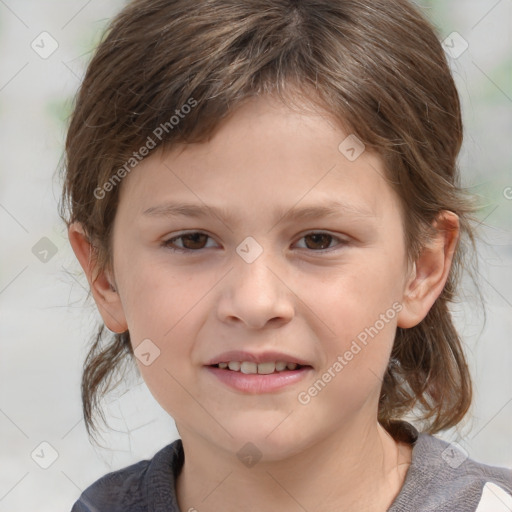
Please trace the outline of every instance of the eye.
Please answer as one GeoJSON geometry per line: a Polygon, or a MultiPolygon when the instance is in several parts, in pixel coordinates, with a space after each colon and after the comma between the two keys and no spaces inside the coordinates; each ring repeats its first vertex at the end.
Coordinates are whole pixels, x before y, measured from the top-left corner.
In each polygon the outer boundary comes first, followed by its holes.
{"type": "Polygon", "coordinates": [[[166,247],[173,251],[178,252],[196,251],[205,248],[204,246],[205,240],[211,238],[210,236],[204,233],[200,232],[190,232],[192,233],[183,234],[179,236],[170,239],[166,241],[162,242],[162,246],[166,247]],[[175,241],[182,240],[185,247],[173,247],[175,241]]]}
{"type": "MultiPolygon", "coordinates": [[[[163,246],[175,252],[196,252],[202,249],[206,248],[205,244],[211,237],[205,233],[201,232],[192,232],[180,235],[162,242],[163,246]],[[176,247],[175,242],[181,240],[182,247],[176,247]]],[[[325,251],[332,248],[331,243],[336,240],[340,243],[336,244],[342,246],[348,242],[325,232],[310,232],[300,238],[306,240],[306,249],[310,249],[316,252],[325,251]]]]}
{"type": "Polygon", "coordinates": [[[318,252],[331,249],[330,244],[332,241],[337,240],[340,246],[347,244],[347,241],[325,232],[312,232],[304,235],[301,239],[308,240],[311,242],[306,244],[306,248],[314,250],[316,252],[318,252]]]}

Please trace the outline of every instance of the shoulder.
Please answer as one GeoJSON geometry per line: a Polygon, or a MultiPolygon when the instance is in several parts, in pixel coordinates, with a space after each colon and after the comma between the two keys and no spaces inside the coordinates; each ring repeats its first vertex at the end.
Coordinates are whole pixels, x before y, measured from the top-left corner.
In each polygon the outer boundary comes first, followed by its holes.
{"type": "Polygon", "coordinates": [[[177,511],[174,482],[183,464],[183,452],[181,440],[179,439],[157,452],[151,460],[144,460],[105,475],[93,483],[82,492],[79,499],[74,505],[71,512],[140,512],[157,509],[158,504],[170,512],[177,511]]]}
{"type": "Polygon", "coordinates": [[[98,479],[83,491],[79,499],[74,505],[71,512],[96,512],[110,510],[117,512],[123,510],[132,511],[140,511],[145,510],[144,495],[144,484],[147,471],[150,461],[144,460],[120,470],[109,473],[98,479]]]}
{"type": "Polygon", "coordinates": [[[434,511],[439,512],[509,512],[512,508],[512,470],[480,463],[471,459],[463,448],[455,443],[451,444],[428,434],[420,433],[414,443],[412,459],[403,487],[389,511],[398,512],[414,510],[420,512],[434,511]]]}

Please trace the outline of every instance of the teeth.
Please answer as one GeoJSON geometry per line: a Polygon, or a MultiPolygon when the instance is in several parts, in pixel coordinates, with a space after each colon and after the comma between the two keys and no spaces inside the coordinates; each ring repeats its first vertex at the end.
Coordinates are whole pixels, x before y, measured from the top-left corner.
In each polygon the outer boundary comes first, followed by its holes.
{"type": "Polygon", "coordinates": [[[240,371],[245,374],[253,374],[257,373],[258,368],[258,364],[253,362],[242,362],[241,364],[240,371]]]}
{"type": "Polygon", "coordinates": [[[270,374],[274,372],[275,370],[275,363],[273,362],[268,362],[264,363],[261,363],[257,365],[257,370],[258,374],[270,374]]]}
{"type": "Polygon", "coordinates": [[[282,361],[272,362],[258,363],[245,361],[241,362],[237,361],[231,361],[227,362],[222,362],[217,364],[220,369],[228,369],[234,371],[240,371],[245,374],[271,374],[275,372],[281,372],[287,370],[295,370],[299,365],[296,363],[287,363],[282,361]]]}

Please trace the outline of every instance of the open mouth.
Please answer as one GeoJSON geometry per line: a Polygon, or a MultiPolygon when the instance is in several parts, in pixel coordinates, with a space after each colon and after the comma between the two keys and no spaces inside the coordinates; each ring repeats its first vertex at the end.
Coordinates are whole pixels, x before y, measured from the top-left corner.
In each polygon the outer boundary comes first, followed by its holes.
{"type": "Polygon", "coordinates": [[[287,362],[281,361],[258,363],[247,361],[230,361],[226,362],[222,362],[209,366],[228,371],[239,372],[246,374],[252,374],[269,375],[269,374],[286,372],[299,370],[303,368],[310,368],[310,366],[301,365],[293,362],[287,362]]]}
{"type": "Polygon", "coordinates": [[[276,354],[274,360],[268,354],[256,356],[249,354],[234,353],[230,354],[224,354],[215,360],[211,360],[205,367],[211,375],[218,379],[225,385],[245,394],[254,394],[273,393],[290,386],[297,385],[314,368],[303,360],[299,362],[279,359],[280,356],[276,354]],[[236,360],[237,357],[260,359],[261,360],[236,360]]]}

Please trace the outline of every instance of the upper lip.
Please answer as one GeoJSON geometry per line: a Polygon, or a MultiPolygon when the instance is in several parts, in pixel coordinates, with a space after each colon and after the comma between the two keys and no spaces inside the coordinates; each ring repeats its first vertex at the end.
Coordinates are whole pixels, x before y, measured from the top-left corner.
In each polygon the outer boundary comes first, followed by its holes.
{"type": "Polygon", "coordinates": [[[244,361],[257,363],[274,362],[280,361],[288,363],[296,363],[302,366],[312,366],[307,361],[292,355],[274,351],[267,351],[259,353],[251,353],[243,351],[228,351],[212,358],[205,364],[208,366],[214,365],[223,362],[228,362],[233,361],[244,362],[244,361]]]}

